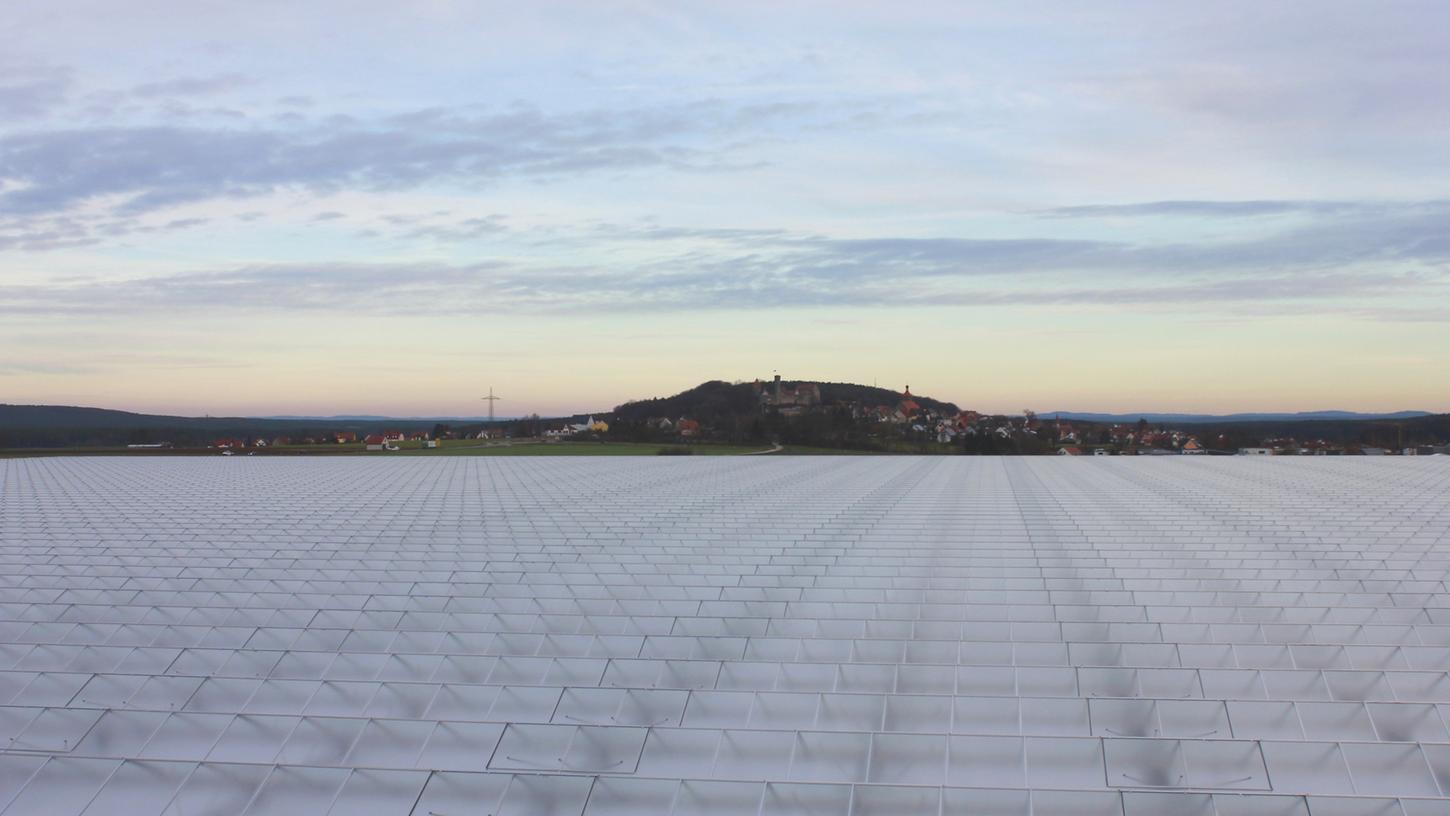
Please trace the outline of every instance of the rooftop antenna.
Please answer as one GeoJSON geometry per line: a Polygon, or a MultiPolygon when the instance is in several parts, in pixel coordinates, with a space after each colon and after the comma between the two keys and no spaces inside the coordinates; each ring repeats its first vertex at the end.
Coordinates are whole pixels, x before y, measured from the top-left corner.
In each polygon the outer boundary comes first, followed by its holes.
{"type": "Polygon", "coordinates": [[[492,387],[490,386],[488,395],[480,399],[488,401],[488,420],[491,425],[495,420],[495,402],[503,398],[494,395],[492,387]]]}

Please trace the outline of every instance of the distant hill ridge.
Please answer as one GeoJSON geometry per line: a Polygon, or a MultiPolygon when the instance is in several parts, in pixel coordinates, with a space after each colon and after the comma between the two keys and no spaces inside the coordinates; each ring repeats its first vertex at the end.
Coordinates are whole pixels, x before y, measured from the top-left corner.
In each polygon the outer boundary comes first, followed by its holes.
{"type": "MultiPolygon", "coordinates": [[[[324,416],[286,415],[257,417],[239,416],[185,416],[148,414],[112,409],[76,406],[0,404],[0,428],[12,429],[109,428],[174,428],[178,427],[232,429],[243,427],[272,431],[294,429],[301,426],[338,425],[347,429],[356,424],[393,424],[451,422],[477,423],[487,421],[487,417],[403,417],[376,415],[340,415],[324,416]]],[[[496,421],[510,421],[518,418],[501,416],[496,421]]]]}
{"type": "MultiPolygon", "coordinates": [[[[269,415],[251,418],[263,420],[310,421],[332,422],[345,421],[378,422],[424,422],[428,423],[445,422],[486,422],[490,419],[486,416],[463,416],[459,415],[437,416],[401,416],[379,415],[347,415],[269,415]]],[[[519,419],[523,417],[497,415],[493,421],[510,421],[519,419]]]]}
{"type": "Polygon", "coordinates": [[[148,414],[92,407],[48,405],[20,405],[0,404],[0,427],[11,429],[106,428],[168,428],[186,425],[201,427],[230,427],[238,424],[264,422],[268,421],[242,417],[192,417],[148,414]]]}
{"type": "MultiPolygon", "coordinates": [[[[73,406],[0,404],[0,447],[77,447],[169,442],[179,446],[203,446],[218,438],[324,437],[332,432],[349,431],[362,434],[394,429],[405,431],[431,430],[435,420],[388,418],[374,419],[322,418],[191,417],[145,414],[119,410],[73,406]]],[[[455,428],[471,423],[455,422],[455,428]]]]}
{"type": "Polygon", "coordinates": [[[1037,415],[1042,418],[1053,418],[1109,424],[1137,422],[1140,418],[1152,423],[1200,424],[1211,423],[1309,421],[1327,420],[1335,421],[1382,420],[1411,419],[1434,415],[1424,411],[1403,411],[1383,413],[1365,413],[1335,410],[1289,413],[1238,413],[1217,415],[1211,414],[1145,412],[1141,413],[1102,413],[1063,411],[1041,412],[1037,415]]]}

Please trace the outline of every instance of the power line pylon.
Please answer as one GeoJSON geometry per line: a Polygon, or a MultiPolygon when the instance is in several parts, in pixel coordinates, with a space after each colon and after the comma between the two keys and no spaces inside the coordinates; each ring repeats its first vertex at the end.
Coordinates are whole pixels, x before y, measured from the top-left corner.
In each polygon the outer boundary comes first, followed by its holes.
{"type": "Polygon", "coordinates": [[[488,419],[490,424],[494,423],[495,419],[495,402],[503,398],[494,395],[491,385],[487,396],[480,398],[488,402],[488,419]]]}

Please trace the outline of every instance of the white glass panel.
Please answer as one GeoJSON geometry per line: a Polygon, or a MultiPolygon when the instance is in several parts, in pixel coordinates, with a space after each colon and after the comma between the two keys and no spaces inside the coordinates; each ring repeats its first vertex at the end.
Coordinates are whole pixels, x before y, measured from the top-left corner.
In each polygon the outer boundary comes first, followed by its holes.
{"type": "Polygon", "coordinates": [[[333,816],[394,816],[411,813],[429,776],[426,772],[363,769],[354,771],[347,779],[328,813],[333,816]]]}
{"type": "Polygon", "coordinates": [[[435,772],[430,775],[422,793],[412,811],[416,815],[482,812],[486,813],[493,812],[512,779],[510,774],[435,772]]]}
{"type": "Polygon", "coordinates": [[[788,777],[793,781],[814,782],[865,782],[871,747],[871,734],[807,732],[798,734],[788,777]]]}
{"type": "Polygon", "coordinates": [[[180,787],[198,766],[192,763],[137,761],[124,762],[111,776],[83,813],[83,816],[115,816],[119,814],[140,814],[161,813],[172,800],[180,787]]]}
{"type": "Polygon", "coordinates": [[[51,759],[31,777],[25,786],[4,811],[5,816],[22,816],[26,814],[44,814],[48,816],[73,816],[80,813],[120,766],[121,762],[114,760],[90,759],[64,757],[51,759]]]}
{"type": "Polygon", "coordinates": [[[203,763],[187,779],[164,812],[164,816],[222,816],[240,813],[252,799],[259,787],[271,772],[271,766],[255,765],[235,765],[203,763]]]}

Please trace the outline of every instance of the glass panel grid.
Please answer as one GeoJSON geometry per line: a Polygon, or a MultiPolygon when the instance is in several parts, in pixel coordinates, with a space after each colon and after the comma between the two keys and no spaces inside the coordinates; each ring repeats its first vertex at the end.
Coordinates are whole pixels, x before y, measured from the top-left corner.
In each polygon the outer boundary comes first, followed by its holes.
{"type": "Polygon", "coordinates": [[[1450,473],[1443,459],[990,459],[890,457],[636,458],[69,458],[0,460],[0,814],[213,813],[986,813],[1249,816],[1450,812],[1450,473]]]}

